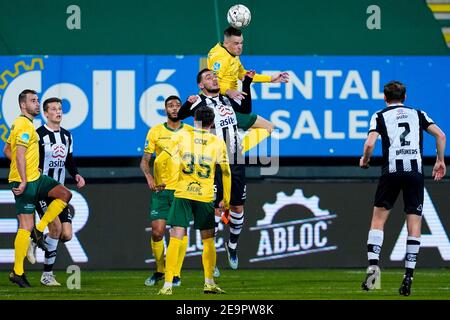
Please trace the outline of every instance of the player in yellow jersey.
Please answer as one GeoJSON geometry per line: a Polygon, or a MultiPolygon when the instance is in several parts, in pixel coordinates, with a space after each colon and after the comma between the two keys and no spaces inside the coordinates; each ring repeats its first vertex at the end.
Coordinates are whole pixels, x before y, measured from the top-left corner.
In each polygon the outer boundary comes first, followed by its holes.
{"type": "MultiPolygon", "coordinates": [[[[181,105],[180,97],[174,96],[169,96],[165,101],[165,109],[167,116],[167,121],[151,128],[148,132],[145,143],[144,154],[142,158],[140,166],[146,178],[148,186],[152,191],[150,219],[152,228],[151,245],[152,251],[156,261],[156,272],[145,280],[145,286],[152,286],[164,278],[164,241],[163,241],[168,213],[173,201],[175,188],[178,180],[179,160],[171,158],[157,167],[154,164],[154,171],[155,177],[151,174],[150,163],[153,152],[157,156],[172,143],[173,136],[177,133],[183,130],[193,130],[192,127],[178,120],[177,115],[181,105]]],[[[181,282],[180,274],[183,261],[186,253],[187,243],[187,236],[185,235],[182,242],[182,247],[180,251],[179,263],[175,271],[173,282],[175,286],[179,286],[181,282]]]]}
{"type": "Polygon", "coordinates": [[[27,89],[19,93],[19,103],[21,114],[12,124],[10,134],[4,148],[4,154],[11,162],[9,176],[9,185],[14,194],[16,211],[19,223],[18,231],[14,242],[15,254],[14,268],[9,277],[10,281],[22,287],[31,287],[24,273],[24,261],[30,242],[30,236],[42,250],[47,250],[43,235],[43,232],[49,223],[60,214],[67,205],[72,196],[71,192],[57,181],[45,175],[41,175],[39,168],[39,137],[33,125],[33,119],[40,113],[38,96],[35,91],[27,89]],[[54,198],[38,225],[34,226],[35,203],[47,197],[54,198]]]}
{"type": "MultiPolygon", "coordinates": [[[[234,99],[242,100],[245,96],[245,92],[238,91],[238,80],[242,80],[247,72],[241,63],[240,59],[243,49],[243,36],[241,31],[232,27],[228,27],[224,32],[224,41],[215,45],[208,53],[207,64],[208,69],[212,70],[217,74],[219,82],[220,93],[234,99]]],[[[253,113],[249,115],[237,112],[236,115],[238,122],[238,127],[244,131],[253,128],[243,139],[243,154],[258,144],[270,135],[274,127],[272,123],[265,119],[253,113]]],[[[253,78],[253,82],[269,82],[273,83],[288,82],[290,75],[286,72],[282,72],[271,76],[269,75],[255,74],[253,78]]]]}
{"type": "Polygon", "coordinates": [[[166,270],[164,287],[157,293],[163,295],[172,295],[172,279],[177,263],[182,238],[185,233],[192,214],[194,217],[194,228],[200,230],[203,244],[202,260],[205,280],[204,287],[204,293],[226,293],[214,283],[213,273],[216,262],[216,252],[214,240],[215,211],[213,203],[214,197],[214,183],[216,164],[221,168],[224,189],[222,205],[225,209],[229,207],[231,188],[231,174],[225,142],[219,137],[210,133],[209,130],[214,122],[214,111],[206,106],[199,106],[194,113],[195,130],[191,131],[180,132],[174,140],[174,146],[159,155],[155,160],[157,164],[171,157],[179,157],[181,162],[178,180],[176,188],[174,201],[170,209],[167,223],[172,227],[170,231],[170,240],[166,257],[166,270]]]}

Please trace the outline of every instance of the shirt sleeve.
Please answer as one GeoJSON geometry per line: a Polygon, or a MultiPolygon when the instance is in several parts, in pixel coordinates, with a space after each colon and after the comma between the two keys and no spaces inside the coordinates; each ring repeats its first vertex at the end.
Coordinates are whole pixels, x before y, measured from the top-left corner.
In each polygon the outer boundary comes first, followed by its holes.
{"type": "Polygon", "coordinates": [[[256,74],[255,74],[253,78],[253,82],[271,82],[272,78],[270,75],[256,74]]]}
{"type": "Polygon", "coordinates": [[[419,119],[422,129],[425,130],[432,124],[434,124],[434,121],[428,116],[426,112],[422,111],[418,111],[419,115],[419,119]]]}
{"type": "Polygon", "coordinates": [[[380,133],[379,123],[378,114],[376,113],[374,114],[373,114],[370,121],[370,125],[368,133],[372,132],[376,132],[380,133]]]}
{"type": "MultiPolygon", "coordinates": [[[[217,76],[219,80],[223,79],[225,71],[227,68],[227,64],[224,58],[220,55],[216,53],[211,53],[211,51],[208,55],[207,60],[207,65],[208,69],[213,71],[217,76]]],[[[229,86],[226,85],[220,85],[220,93],[224,95],[229,86]]]]}
{"type": "Polygon", "coordinates": [[[16,145],[21,146],[28,148],[30,141],[34,128],[33,129],[30,127],[23,127],[18,130],[16,137],[16,145]]]}
{"type": "Polygon", "coordinates": [[[183,120],[191,116],[193,117],[194,115],[195,109],[197,106],[201,101],[201,99],[199,95],[197,95],[197,100],[194,104],[190,103],[187,99],[185,102],[181,107],[178,112],[178,114],[177,116],[179,120],[183,120]]]}
{"type": "Polygon", "coordinates": [[[144,148],[144,153],[152,154],[155,152],[156,140],[156,133],[154,128],[151,128],[148,132],[146,138],[144,148]]]}

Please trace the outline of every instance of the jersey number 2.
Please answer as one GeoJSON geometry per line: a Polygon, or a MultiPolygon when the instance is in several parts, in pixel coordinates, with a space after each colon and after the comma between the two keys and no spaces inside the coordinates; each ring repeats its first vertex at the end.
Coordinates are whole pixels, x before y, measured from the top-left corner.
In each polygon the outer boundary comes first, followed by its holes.
{"type": "Polygon", "coordinates": [[[409,123],[405,122],[397,124],[400,127],[404,127],[405,129],[405,130],[400,136],[401,147],[402,146],[408,146],[410,145],[410,141],[408,141],[407,142],[406,137],[410,132],[410,128],[409,123]]]}

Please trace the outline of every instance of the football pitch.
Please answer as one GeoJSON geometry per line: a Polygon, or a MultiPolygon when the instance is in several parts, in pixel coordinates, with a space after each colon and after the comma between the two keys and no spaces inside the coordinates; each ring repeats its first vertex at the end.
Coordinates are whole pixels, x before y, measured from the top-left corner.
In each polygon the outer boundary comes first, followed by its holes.
{"type": "Polygon", "coordinates": [[[313,269],[281,270],[221,270],[221,276],[217,280],[218,285],[228,293],[224,295],[204,295],[202,290],[203,286],[203,275],[201,270],[187,270],[182,272],[182,283],[180,287],[175,287],[173,296],[158,296],[157,293],[163,282],[153,287],[144,287],[144,281],[151,272],[145,271],[81,271],[81,289],[67,289],[66,282],[70,275],[62,271],[55,271],[57,279],[62,285],[61,287],[45,287],[40,285],[40,272],[30,271],[27,276],[33,288],[22,289],[8,281],[8,272],[0,271],[0,300],[32,300],[36,299],[53,300],[373,300],[431,300],[450,300],[450,269],[418,269],[415,273],[411,296],[405,297],[399,295],[398,290],[402,279],[403,269],[386,269],[381,272],[381,289],[366,292],[361,290],[360,286],[365,274],[365,270],[355,269],[313,269]]]}

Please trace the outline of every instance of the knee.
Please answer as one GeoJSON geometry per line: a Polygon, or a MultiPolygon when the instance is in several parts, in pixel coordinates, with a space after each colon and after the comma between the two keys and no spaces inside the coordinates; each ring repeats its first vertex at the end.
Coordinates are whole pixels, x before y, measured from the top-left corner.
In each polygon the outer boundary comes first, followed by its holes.
{"type": "Polygon", "coordinates": [[[54,225],[49,225],[49,236],[54,239],[59,239],[62,233],[62,229],[60,225],[52,224],[54,225]]]}
{"type": "Polygon", "coordinates": [[[158,242],[162,240],[164,236],[164,232],[163,232],[160,230],[153,230],[152,233],[152,239],[154,242],[158,242]]]}
{"type": "Polygon", "coordinates": [[[243,213],[243,208],[244,210],[243,206],[232,206],[231,204],[230,209],[231,211],[236,213],[239,214],[243,213]]]}
{"type": "Polygon", "coordinates": [[[266,125],[266,129],[270,134],[274,131],[274,127],[275,128],[273,123],[272,122],[268,122],[267,127],[266,125]]]}
{"type": "Polygon", "coordinates": [[[72,238],[72,234],[68,233],[62,233],[60,239],[63,243],[70,241],[72,238]]]}
{"type": "Polygon", "coordinates": [[[66,201],[64,202],[69,203],[72,198],[72,192],[66,188],[65,189],[65,190],[63,194],[63,199],[64,197],[63,201],[66,201]]]}

